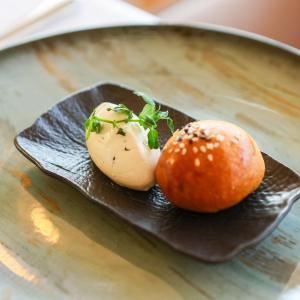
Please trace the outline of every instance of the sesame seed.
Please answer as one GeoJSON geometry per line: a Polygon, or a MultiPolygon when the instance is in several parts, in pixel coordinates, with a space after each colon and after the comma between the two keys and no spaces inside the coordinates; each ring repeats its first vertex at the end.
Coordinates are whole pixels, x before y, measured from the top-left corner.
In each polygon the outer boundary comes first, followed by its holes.
{"type": "Polygon", "coordinates": [[[168,150],[168,153],[172,153],[173,152],[173,148],[172,148],[168,150]]]}
{"type": "Polygon", "coordinates": [[[203,144],[201,147],[200,145],[200,151],[204,153],[206,152],[206,148],[203,144]]]}
{"type": "Polygon", "coordinates": [[[208,154],[207,158],[208,158],[209,161],[213,161],[213,155],[212,154],[208,154]]]}
{"type": "Polygon", "coordinates": [[[197,142],[199,140],[198,137],[193,137],[192,140],[193,142],[197,142]]]}
{"type": "Polygon", "coordinates": [[[205,135],[201,133],[199,137],[202,139],[206,140],[210,140],[210,136],[205,135]]]}
{"type": "Polygon", "coordinates": [[[231,142],[232,142],[236,144],[240,143],[239,142],[239,139],[237,137],[233,137],[231,140],[231,142]]]}
{"type": "Polygon", "coordinates": [[[194,161],[194,165],[197,167],[201,166],[200,165],[200,161],[199,158],[196,158],[194,161]]]}
{"type": "Polygon", "coordinates": [[[205,136],[209,135],[209,130],[208,129],[204,129],[203,131],[204,135],[207,135],[205,136]]]}
{"type": "Polygon", "coordinates": [[[171,158],[167,161],[172,165],[174,164],[174,158],[171,158]]]}
{"type": "Polygon", "coordinates": [[[184,143],[180,143],[179,146],[179,148],[184,148],[185,146],[185,144],[184,143]]]}
{"type": "Polygon", "coordinates": [[[219,134],[218,133],[216,137],[217,141],[221,142],[225,140],[223,139],[225,139],[223,135],[219,134]]]}
{"type": "Polygon", "coordinates": [[[181,154],[184,155],[187,153],[187,149],[186,148],[182,149],[182,150],[181,154]]]}
{"type": "Polygon", "coordinates": [[[208,143],[207,142],[206,147],[208,150],[212,150],[214,148],[214,144],[212,143],[208,143]]]}
{"type": "Polygon", "coordinates": [[[198,148],[194,146],[193,147],[193,152],[196,153],[198,152],[198,148]]]}
{"type": "Polygon", "coordinates": [[[219,142],[215,142],[214,144],[214,148],[216,148],[220,146],[220,143],[219,142]]]}
{"type": "Polygon", "coordinates": [[[178,149],[177,147],[174,152],[177,153],[180,151],[179,147],[178,149]]]}

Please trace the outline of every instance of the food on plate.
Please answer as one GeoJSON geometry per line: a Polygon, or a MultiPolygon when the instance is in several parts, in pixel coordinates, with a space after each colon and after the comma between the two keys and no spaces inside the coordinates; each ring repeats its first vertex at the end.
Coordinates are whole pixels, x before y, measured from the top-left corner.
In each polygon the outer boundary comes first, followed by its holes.
{"type": "Polygon", "coordinates": [[[176,206],[189,210],[200,212],[216,212],[220,210],[228,208],[238,203],[257,188],[263,179],[265,170],[264,160],[260,151],[254,140],[247,132],[235,125],[224,121],[208,120],[189,123],[182,129],[176,131],[168,141],[159,159],[156,169],[156,179],[162,190],[168,199],[176,206]]]}
{"type": "Polygon", "coordinates": [[[145,101],[145,105],[138,115],[123,104],[115,104],[107,102],[102,103],[96,108],[85,122],[87,148],[92,159],[100,170],[119,185],[133,189],[144,191],[148,190],[157,182],[166,196],[174,205],[186,209],[199,212],[216,212],[230,207],[238,203],[257,188],[264,177],[265,167],[261,153],[252,137],[242,129],[235,125],[227,122],[214,120],[206,120],[189,123],[182,129],[176,131],[166,144],[162,153],[160,153],[158,139],[157,122],[164,119],[173,133],[173,122],[166,111],[160,111],[153,100],[145,94],[137,92],[135,93],[145,101]]]}
{"type": "Polygon", "coordinates": [[[137,190],[145,191],[151,188],[155,182],[155,168],[160,155],[157,127],[158,120],[166,120],[171,131],[173,131],[173,123],[167,112],[160,111],[151,98],[142,93],[135,93],[139,96],[143,98],[146,103],[143,109],[137,117],[129,108],[122,104],[116,104],[105,102],[99,105],[85,122],[86,134],[86,142],[89,154],[96,165],[100,170],[115,182],[122,186],[137,190]]]}

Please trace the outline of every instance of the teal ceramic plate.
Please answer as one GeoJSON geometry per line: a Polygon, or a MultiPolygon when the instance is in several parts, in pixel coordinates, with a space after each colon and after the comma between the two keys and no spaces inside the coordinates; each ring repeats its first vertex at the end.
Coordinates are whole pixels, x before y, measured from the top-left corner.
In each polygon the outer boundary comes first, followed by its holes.
{"type": "Polygon", "coordinates": [[[299,148],[300,108],[300,51],[278,47],[276,42],[266,43],[252,39],[205,27],[160,26],[135,26],[99,29],[67,34],[36,41],[0,52],[0,200],[1,205],[0,248],[0,292],[4,298],[29,299],[99,299],[100,295],[106,299],[192,299],[275,299],[299,285],[300,239],[300,207],[298,201],[280,225],[270,236],[257,246],[246,250],[229,262],[215,266],[204,264],[176,251],[148,235],[135,230],[129,225],[86,198],[73,188],[44,174],[16,150],[13,144],[14,137],[51,107],[71,93],[102,81],[111,81],[125,84],[136,90],[142,90],[156,97],[159,101],[196,119],[216,118],[231,121],[243,127],[253,135],[263,151],[295,171],[300,172],[299,148]]]}

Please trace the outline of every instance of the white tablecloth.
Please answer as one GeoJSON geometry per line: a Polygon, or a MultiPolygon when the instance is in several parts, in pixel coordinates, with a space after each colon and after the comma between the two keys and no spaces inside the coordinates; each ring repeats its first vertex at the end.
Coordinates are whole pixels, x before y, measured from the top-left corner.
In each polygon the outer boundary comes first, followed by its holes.
{"type": "MultiPolygon", "coordinates": [[[[74,0],[68,5],[52,15],[5,39],[1,39],[1,30],[0,33],[0,49],[2,49],[24,41],[37,38],[41,36],[56,34],[58,33],[102,26],[129,24],[152,24],[158,22],[158,18],[122,1],[114,0],[74,0]]],[[[33,12],[32,5],[37,0],[10,0],[15,3],[18,2],[19,8],[13,12],[13,5],[9,5],[8,0],[0,0],[0,27],[6,29],[23,18],[30,17],[30,11],[33,12]],[[18,21],[16,18],[16,11],[18,12],[18,21]]],[[[43,0],[50,2],[55,0],[43,0]]]]}

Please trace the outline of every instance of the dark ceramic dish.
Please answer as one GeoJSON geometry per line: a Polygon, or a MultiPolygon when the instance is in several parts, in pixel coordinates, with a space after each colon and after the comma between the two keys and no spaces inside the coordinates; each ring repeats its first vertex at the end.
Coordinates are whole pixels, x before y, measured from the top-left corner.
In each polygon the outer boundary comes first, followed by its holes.
{"type": "MultiPolygon", "coordinates": [[[[256,244],[272,232],[289,210],[294,202],[300,197],[300,177],[289,169],[265,154],[266,172],[264,180],[259,189],[237,206],[215,214],[202,214],[185,211],[175,207],[167,201],[157,186],[153,188],[148,192],[138,192],[120,187],[114,183],[97,169],[90,158],[85,145],[83,122],[97,105],[103,101],[121,102],[130,107],[135,111],[140,110],[144,103],[128,89],[117,85],[109,84],[103,84],[72,95],[55,106],[43,115],[30,127],[21,132],[15,139],[15,144],[21,153],[37,165],[41,170],[50,175],[63,180],[75,187],[89,199],[99,203],[130,223],[152,234],[177,250],[207,262],[221,262],[231,258],[245,248],[256,244]]],[[[175,128],[179,128],[194,119],[171,108],[162,106],[167,109],[175,122],[175,128]]],[[[167,129],[162,125],[159,129],[162,145],[166,142],[170,135],[167,129]]]]}

